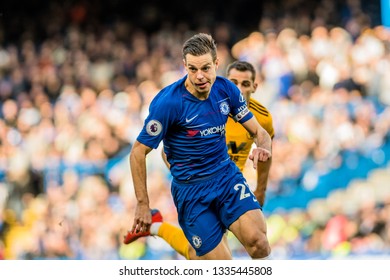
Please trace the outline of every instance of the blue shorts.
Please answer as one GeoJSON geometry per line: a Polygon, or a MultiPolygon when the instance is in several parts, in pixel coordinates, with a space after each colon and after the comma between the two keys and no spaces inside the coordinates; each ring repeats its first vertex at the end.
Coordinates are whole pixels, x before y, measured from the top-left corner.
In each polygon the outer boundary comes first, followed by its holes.
{"type": "Polygon", "coordinates": [[[232,161],[224,170],[214,175],[199,181],[187,183],[181,181],[173,180],[171,190],[178,213],[179,223],[184,232],[186,237],[196,251],[197,255],[201,256],[213,250],[220,242],[224,234],[231,224],[247,211],[255,209],[262,209],[248,185],[244,177],[235,164],[232,161]]]}

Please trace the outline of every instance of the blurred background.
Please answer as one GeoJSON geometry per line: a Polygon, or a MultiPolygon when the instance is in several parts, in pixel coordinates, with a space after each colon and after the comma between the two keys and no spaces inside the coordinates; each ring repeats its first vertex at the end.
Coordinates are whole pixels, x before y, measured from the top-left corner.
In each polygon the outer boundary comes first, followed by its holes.
{"type": "MultiPolygon", "coordinates": [[[[142,126],[151,100],[160,89],[184,75],[181,57],[181,44],[196,32],[209,32],[217,40],[220,61],[219,74],[223,76],[226,65],[237,59],[249,61],[255,65],[260,86],[254,95],[273,115],[275,134],[273,145],[273,163],[271,168],[264,211],[268,225],[268,235],[272,248],[271,259],[390,258],[390,41],[388,1],[351,0],[207,1],[143,1],[135,3],[122,0],[100,1],[67,0],[45,1],[32,0],[1,3],[0,14],[0,259],[182,259],[161,238],[142,238],[129,245],[121,245],[122,237],[131,225],[135,202],[127,155],[142,126]]],[[[161,159],[160,147],[148,156],[148,184],[152,207],[160,209],[166,221],[177,224],[177,215],[170,193],[170,176],[161,159]]],[[[233,236],[228,237],[235,258],[249,258],[233,236]]],[[[255,183],[255,174],[249,165],[244,171],[252,187],[255,183]]]]}

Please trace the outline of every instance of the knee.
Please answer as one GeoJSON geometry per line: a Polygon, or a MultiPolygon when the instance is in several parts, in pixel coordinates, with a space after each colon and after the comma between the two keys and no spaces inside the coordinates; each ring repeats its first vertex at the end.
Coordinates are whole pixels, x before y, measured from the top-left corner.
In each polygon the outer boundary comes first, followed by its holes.
{"type": "Polygon", "coordinates": [[[271,249],[267,238],[266,235],[262,234],[263,235],[258,235],[250,239],[250,241],[247,247],[248,254],[254,259],[258,259],[265,258],[269,256],[271,252],[271,249]]]}

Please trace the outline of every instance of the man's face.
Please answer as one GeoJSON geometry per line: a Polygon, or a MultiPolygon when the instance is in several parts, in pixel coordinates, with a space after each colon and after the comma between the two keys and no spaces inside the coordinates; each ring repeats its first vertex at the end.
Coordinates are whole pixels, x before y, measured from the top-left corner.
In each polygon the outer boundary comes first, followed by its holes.
{"type": "Polygon", "coordinates": [[[257,87],[257,83],[255,83],[252,79],[252,73],[249,71],[237,71],[239,70],[232,68],[229,72],[227,78],[235,84],[240,90],[246,100],[249,100],[251,94],[254,93],[257,87]]]}
{"type": "Polygon", "coordinates": [[[188,90],[193,94],[198,97],[207,97],[210,92],[212,86],[216,79],[216,71],[218,64],[218,59],[214,63],[210,53],[204,55],[198,56],[194,56],[187,53],[186,58],[184,61],[184,65],[188,73],[188,80],[190,84],[188,90]]]}

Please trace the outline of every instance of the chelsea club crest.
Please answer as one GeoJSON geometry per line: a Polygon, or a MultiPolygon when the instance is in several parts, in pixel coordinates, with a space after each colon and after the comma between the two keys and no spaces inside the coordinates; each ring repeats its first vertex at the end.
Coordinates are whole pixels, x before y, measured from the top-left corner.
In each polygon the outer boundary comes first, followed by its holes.
{"type": "Polygon", "coordinates": [[[195,235],[195,236],[192,237],[192,242],[195,248],[200,248],[202,244],[202,241],[200,237],[195,235]]]}
{"type": "Polygon", "coordinates": [[[230,111],[230,108],[227,102],[222,102],[220,105],[220,112],[225,115],[228,115],[230,111]]]}

